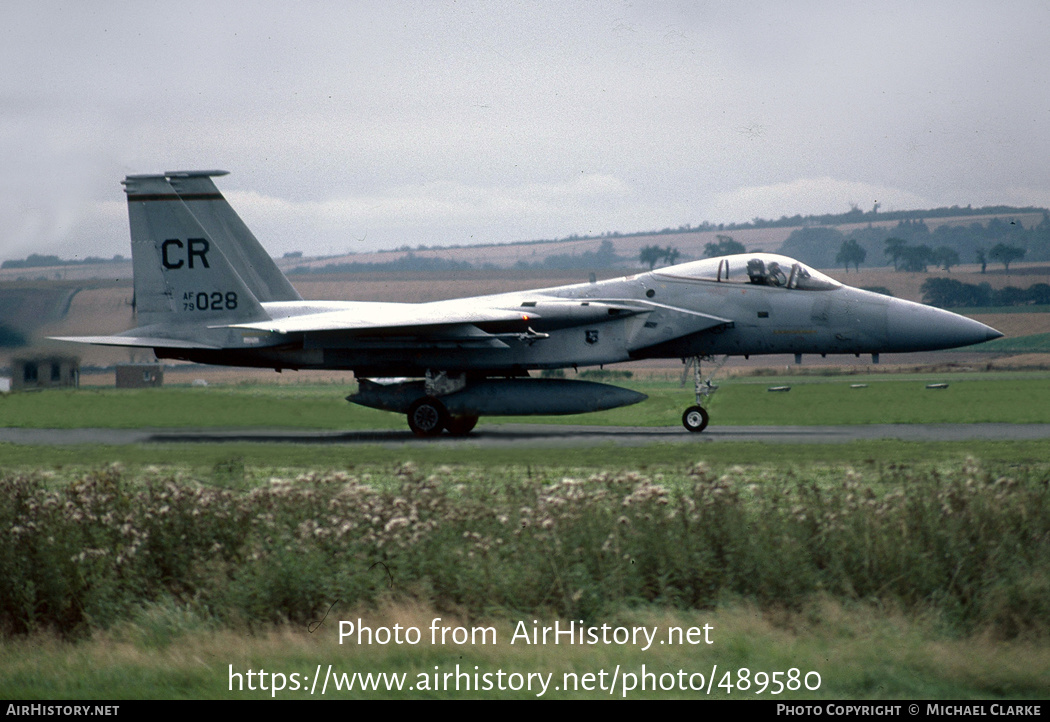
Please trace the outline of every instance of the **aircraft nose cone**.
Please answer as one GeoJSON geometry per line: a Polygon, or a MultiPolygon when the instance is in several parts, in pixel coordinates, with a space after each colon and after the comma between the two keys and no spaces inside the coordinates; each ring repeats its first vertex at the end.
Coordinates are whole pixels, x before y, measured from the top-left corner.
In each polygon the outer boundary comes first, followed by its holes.
{"type": "Polygon", "coordinates": [[[894,304],[890,309],[887,316],[887,330],[896,344],[912,350],[934,350],[967,346],[1002,337],[1002,333],[991,327],[979,322],[945,310],[914,303],[905,302],[894,304]]]}

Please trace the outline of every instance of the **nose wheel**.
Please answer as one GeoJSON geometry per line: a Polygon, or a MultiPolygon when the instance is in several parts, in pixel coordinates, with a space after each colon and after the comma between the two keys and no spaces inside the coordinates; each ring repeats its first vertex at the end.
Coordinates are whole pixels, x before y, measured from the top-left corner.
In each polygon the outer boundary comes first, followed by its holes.
{"type": "Polygon", "coordinates": [[[688,407],[683,414],[682,419],[683,426],[690,432],[698,433],[703,431],[707,426],[709,422],[709,415],[707,411],[699,405],[688,407]]]}

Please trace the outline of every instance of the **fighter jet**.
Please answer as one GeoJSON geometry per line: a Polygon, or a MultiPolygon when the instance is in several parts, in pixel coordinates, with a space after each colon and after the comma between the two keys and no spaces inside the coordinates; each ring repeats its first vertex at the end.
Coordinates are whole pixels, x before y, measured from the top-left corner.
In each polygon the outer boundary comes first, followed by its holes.
{"type": "Polygon", "coordinates": [[[405,414],[410,428],[418,436],[466,435],[484,415],[574,414],[630,405],[647,397],[632,390],[580,380],[530,377],[530,372],[601,365],[653,358],[673,358],[694,362],[695,402],[681,416],[685,429],[701,432],[710,420],[704,402],[713,385],[701,375],[701,359],[760,354],[871,354],[924,351],[976,344],[1003,335],[988,326],[950,312],[849,287],[792,258],[768,253],[750,253],[690,262],[611,280],[426,303],[310,301],[302,299],[211,180],[226,171],[180,171],[149,175],[130,175],[123,181],[129,209],[137,327],[113,336],[63,337],[59,340],[106,345],[152,348],[158,358],[243,367],[352,370],[360,385],[350,402],[405,414]]]}

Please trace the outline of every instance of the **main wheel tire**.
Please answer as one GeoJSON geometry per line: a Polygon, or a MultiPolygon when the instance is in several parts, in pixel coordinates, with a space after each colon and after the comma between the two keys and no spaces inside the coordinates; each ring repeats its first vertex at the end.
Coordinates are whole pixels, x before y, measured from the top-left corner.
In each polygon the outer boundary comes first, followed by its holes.
{"type": "Polygon", "coordinates": [[[685,410],[682,417],[683,426],[689,431],[695,433],[701,432],[705,429],[709,422],[709,416],[707,411],[703,408],[699,406],[692,406],[685,410]]]}
{"type": "Polygon", "coordinates": [[[445,427],[451,436],[466,436],[473,430],[479,421],[479,417],[474,415],[457,415],[449,417],[445,427]]]}
{"type": "Polygon", "coordinates": [[[423,397],[414,402],[410,407],[407,414],[408,425],[417,437],[431,437],[439,435],[448,422],[449,416],[445,407],[438,399],[431,397],[423,397]]]}

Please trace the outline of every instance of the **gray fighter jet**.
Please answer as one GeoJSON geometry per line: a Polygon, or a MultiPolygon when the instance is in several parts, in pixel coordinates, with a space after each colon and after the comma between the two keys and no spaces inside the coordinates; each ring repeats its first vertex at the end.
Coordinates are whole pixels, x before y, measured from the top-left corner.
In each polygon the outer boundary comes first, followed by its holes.
{"type": "Polygon", "coordinates": [[[985,324],[942,310],[849,287],[791,258],[762,252],[691,262],[612,280],[427,303],[303,301],[210,179],[225,171],[185,171],[129,176],[123,181],[129,207],[137,328],[112,336],[65,337],[61,340],[107,345],[153,348],[157,357],[228,366],[352,370],[359,381],[359,391],[347,399],[362,405],[406,414],[410,428],[419,436],[468,433],[483,415],[573,414],[618,407],[645,400],[644,394],[613,386],[572,379],[529,378],[529,371],[595,366],[649,358],[677,358],[694,363],[695,403],[681,417],[687,430],[701,432],[709,421],[703,403],[712,386],[700,373],[700,360],[718,356],[765,354],[872,354],[934,350],[980,343],[1003,335],[985,324]]]}

